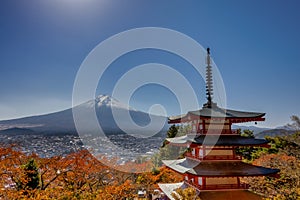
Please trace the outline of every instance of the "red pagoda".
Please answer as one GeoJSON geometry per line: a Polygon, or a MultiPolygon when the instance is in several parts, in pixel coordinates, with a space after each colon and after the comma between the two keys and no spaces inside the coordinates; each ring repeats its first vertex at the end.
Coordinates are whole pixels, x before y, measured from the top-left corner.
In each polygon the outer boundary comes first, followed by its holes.
{"type": "Polygon", "coordinates": [[[266,140],[245,137],[241,136],[239,132],[231,128],[232,124],[237,123],[264,121],[265,113],[248,112],[225,109],[218,107],[216,103],[212,101],[213,93],[212,71],[210,53],[208,47],[206,61],[207,65],[206,70],[206,89],[207,101],[200,110],[192,111],[180,116],[169,117],[168,124],[188,124],[192,127],[191,132],[184,136],[166,139],[170,145],[189,147],[189,151],[185,153],[184,159],[172,160],[164,160],[163,163],[168,167],[180,173],[184,176],[184,182],[180,183],[166,184],[159,184],[161,188],[170,199],[174,198],[169,194],[179,187],[186,187],[191,186],[196,188],[202,199],[260,199],[262,198],[248,191],[248,185],[241,183],[240,178],[244,177],[265,176],[275,175],[280,170],[256,166],[242,162],[242,157],[236,154],[236,148],[250,146],[259,146],[268,147],[266,140]]]}

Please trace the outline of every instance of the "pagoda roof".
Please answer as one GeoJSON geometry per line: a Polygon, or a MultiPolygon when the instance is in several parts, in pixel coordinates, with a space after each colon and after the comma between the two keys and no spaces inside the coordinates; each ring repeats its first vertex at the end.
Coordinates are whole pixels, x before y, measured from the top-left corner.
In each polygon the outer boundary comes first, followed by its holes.
{"type": "Polygon", "coordinates": [[[248,146],[252,145],[255,146],[263,145],[268,143],[268,141],[264,139],[258,139],[245,137],[238,135],[199,135],[197,136],[193,135],[186,135],[184,136],[172,138],[166,138],[167,141],[173,144],[179,144],[192,143],[202,145],[204,144],[208,146],[212,145],[219,146],[248,146]]]}
{"type": "Polygon", "coordinates": [[[185,173],[200,164],[200,161],[198,160],[186,158],[182,158],[184,159],[172,160],[162,160],[163,163],[170,168],[180,173],[185,173]]]}
{"type": "Polygon", "coordinates": [[[181,173],[187,173],[199,176],[212,177],[216,177],[221,176],[219,177],[238,176],[261,176],[272,175],[278,173],[279,171],[278,169],[264,168],[266,167],[256,166],[239,161],[224,161],[200,162],[200,161],[188,158],[183,159],[170,161],[163,161],[165,165],[172,169],[181,173]]]}
{"type": "MultiPolygon", "coordinates": [[[[235,119],[249,119],[253,118],[253,121],[255,121],[259,118],[262,118],[265,114],[266,113],[252,112],[240,111],[227,109],[221,108],[217,106],[212,106],[214,107],[204,107],[200,110],[190,111],[186,114],[185,114],[174,116],[169,117],[169,123],[176,123],[180,121],[181,120],[188,121],[188,116],[194,115],[194,116],[202,118],[216,118],[235,119]]],[[[247,120],[250,121],[252,120],[247,120]]]]}

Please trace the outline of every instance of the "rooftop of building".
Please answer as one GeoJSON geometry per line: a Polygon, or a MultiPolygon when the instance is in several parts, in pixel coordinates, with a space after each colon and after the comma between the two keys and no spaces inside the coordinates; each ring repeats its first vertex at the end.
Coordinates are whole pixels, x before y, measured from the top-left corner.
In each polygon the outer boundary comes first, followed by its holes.
{"type": "Polygon", "coordinates": [[[276,169],[267,168],[259,166],[256,166],[239,161],[213,161],[209,162],[205,161],[201,162],[193,159],[187,158],[183,158],[185,159],[173,160],[163,161],[165,165],[174,170],[181,173],[187,173],[199,176],[210,177],[233,177],[240,176],[238,177],[255,176],[263,176],[274,175],[280,171],[276,169]]]}
{"type": "Polygon", "coordinates": [[[188,121],[189,116],[193,116],[200,119],[203,118],[213,118],[234,119],[249,119],[246,121],[258,121],[260,117],[261,118],[265,116],[265,113],[258,112],[254,112],[240,111],[228,109],[221,108],[217,106],[212,106],[214,107],[204,107],[201,109],[193,111],[190,111],[186,114],[174,116],[169,117],[168,119],[169,123],[177,123],[180,121],[188,121]]]}
{"type": "Polygon", "coordinates": [[[184,136],[172,138],[166,138],[167,141],[173,144],[181,144],[192,143],[201,145],[212,146],[256,146],[265,145],[269,142],[268,141],[264,139],[258,139],[245,137],[238,135],[186,135],[184,136]]]}

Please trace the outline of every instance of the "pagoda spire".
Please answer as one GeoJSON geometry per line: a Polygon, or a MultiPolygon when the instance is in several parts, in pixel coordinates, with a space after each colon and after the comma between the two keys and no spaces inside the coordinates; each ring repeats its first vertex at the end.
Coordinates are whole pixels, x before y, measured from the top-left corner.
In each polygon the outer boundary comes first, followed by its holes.
{"type": "Polygon", "coordinates": [[[206,63],[207,64],[206,69],[206,93],[207,103],[203,106],[210,108],[214,105],[216,104],[212,102],[213,94],[213,85],[212,70],[210,54],[210,48],[207,48],[207,52],[206,63]]]}

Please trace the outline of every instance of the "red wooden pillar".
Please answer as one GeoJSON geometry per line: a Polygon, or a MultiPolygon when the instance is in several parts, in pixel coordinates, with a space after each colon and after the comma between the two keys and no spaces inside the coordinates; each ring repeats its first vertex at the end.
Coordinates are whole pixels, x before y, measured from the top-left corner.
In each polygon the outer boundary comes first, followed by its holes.
{"type": "Polygon", "coordinates": [[[203,118],[202,122],[202,126],[203,134],[206,134],[206,130],[205,121],[203,118]]]}
{"type": "Polygon", "coordinates": [[[206,150],[205,146],[202,146],[203,150],[203,157],[205,160],[206,154],[206,150]]]}
{"type": "Polygon", "coordinates": [[[195,147],[195,157],[198,158],[199,158],[199,147],[195,147]]]}

